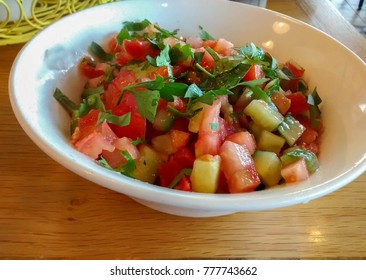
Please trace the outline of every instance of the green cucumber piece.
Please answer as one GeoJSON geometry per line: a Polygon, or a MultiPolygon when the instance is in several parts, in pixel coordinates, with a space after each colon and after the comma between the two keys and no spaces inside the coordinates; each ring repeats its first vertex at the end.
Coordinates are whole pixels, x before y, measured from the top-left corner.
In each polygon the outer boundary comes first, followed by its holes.
{"type": "Polygon", "coordinates": [[[302,124],[289,114],[287,114],[282,122],[278,127],[278,130],[281,135],[285,138],[287,143],[291,146],[294,145],[294,144],[303,133],[305,131],[305,127],[302,124]]]}
{"type": "Polygon", "coordinates": [[[174,114],[170,111],[166,109],[160,109],[156,114],[153,124],[153,128],[159,131],[161,131],[166,132],[170,130],[173,125],[175,118],[174,114]]]}
{"type": "Polygon", "coordinates": [[[262,100],[254,99],[248,104],[244,110],[244,113],[248,116],[250,116],[255,123],[259,125],[266,130],[271,131],[275,130],[283,122],[284,118],[280,112],[276,109],[272,107],[266,102],[262,100]]]}
{"type": "Polygon", "coordinates": [[[293,147],[286,149],[283,154],[280,158],[281,161],[283,166],[286,166],[302,158],[304,158],[308,170],[310,174],[314,173],[319,167],[319,161],[317,157],[313,152],[305,150],[299,147],[293,147]]]}
{"type": "Polygon", "coordinates": [[[277,155],[273,152],[264,151],[260,150],[256,150],[252,157],[253,157],[255,167],[257,171],[262,183],[266,186],[270,187],[276,185],[280,182],[281,178],[281,170],[282,166],[281,161],[277,155]]]}
{"type": "Polygon", "coordinates": [[[264,130],[262,130],[257,140],[257,149],[272,152],[279,154],[282,148],[285,143],[286,142],[284,138],[271,132],[264,130]]]}

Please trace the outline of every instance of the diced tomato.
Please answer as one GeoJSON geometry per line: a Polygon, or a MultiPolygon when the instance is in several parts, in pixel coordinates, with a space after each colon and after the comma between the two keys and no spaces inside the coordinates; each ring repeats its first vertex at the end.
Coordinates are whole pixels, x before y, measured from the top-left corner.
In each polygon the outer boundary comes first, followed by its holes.
{"type": "Polygon", "coordinates": [[[230,42],[222,38],[219,38],[216,43],[213,47],[213,50],[222,55],[227,56],[235,53],[234,49],[234,45],[230,42]]]}
{"type": "Polygon", "coordinates": [[[294,116],[303,113],[309,110],[309,106],[306,99],[305,95],[300,92],[295,92],[288,95],[287,94],[287,98],[291,100],[290,108],[287,110],[294,116]]]}
{"type": "Polygon", "coordinates": [[[75,143],[75,148],[79,151],[89,156],[94,159],[98,158],[99,155],[105,150],[112,152],[116,149],[113,143],[117,138],[110,128],[107,123],[103,123],[96,126],[94,131],[75,143]]]}
{"type": "Polygon", "coordinates": [[[281,174],[284,179],[286,183],[291,183],[305,180],[309,178],[309,173],[307,169],[305,160],[302,157],[301,159],[286,166],[281,169],[281,174]]]}
{"type": "Polygon", "coordinates": [[[133,56],[131,55],[123,49],[121,51],[117,52],[116,57],[116,61],[120,66],[124,66],[126,65],[133,60],[133,56]]]}
{"type": "Polygon", "coordinates": [[[193,161],[194,163],[195,158],[191,151],[186,147],[181,147],[183,148],[178,149],[178,151],[171,156],[171,159],[175,161],[180,162],[184,167],[185,168],[189,168],[193,166],[193,161]]]}
{"type": "Polygon", "coordinates": [[[293,60],[288,60],[284,65],[295,77],[299,79],[300,78],[304,75],[305,69],[302,67],[297,63],[293,60]]]}
{"type": "Polygon", "coordinates": [[[174,129],[182,131],[188,132],[188,129],[189,119],[182,117],[176,117],[173,124],[172,129],[174,129]]]}
{"type": "Polygon", "coordinates": [[[110,124],[111,128],[116,134],[119,138],[124,137],[130,138],[130,139],[134,140],[137,138],[145,139],[146,131],[146,121],[139,113],[137,109],[136,102],[132,93],[126,91],[123,96],[119,105],[112,108],[112,113],[117,116],[121,116],[129,112],[131,113],[130,119],[130,123],[126,126],[119,126],[114,124],[110,124]]]}
{"type": "Polygon", "coordinates": [[[275,105],[279,111],[282,115],[285,115],[289,109],[291,105],[291,100],[282,93],[280,92],[275,92],[270,95],[271,100],[275,105]]]}
{"type": "Polygon", "coordinates": [[[207,46],[213,49],[214,49],[217,43],[217,40],[204,40],[202,43],[203,46],[207,46]]]}
{"type": "Polygon", "coordinates": [[[114,146],[120,151],[127,151],[132,158],[135,159],[139,158],[140,154],[138,149],[137,148],[133,143],[132,145],[132,139],[125,137],[123,137],[118,139],[114,142],[114,146]]]}
{"type": "Polygon", "coordinates": [[[123,46],[127,53],[131,55],[132,56],[134,60],[142,61],[146,61],[146,56],[156,57],[159,53],[159,50],[155,49],[149,41],[142,40],[136,39],[129,40],[125,39],[123,42],[123,46]]]}
{"type": "Polygon", "coordinates": [[[184,112],[186,108],[186,105],[182,98],[175,96],[174,97],[174,101],[170,102],[167,103],[167,106],[173,107],[175,109],[181,112],[184,112]]]}
{"type": "Polygon", "coordinates": [[[193,155],[187,147],[181,147],[177,152],[170,156],[169,160],[166,162],[160,165],[158,169],[159,178],[161,186],[168,186],[183,168],[192,168],[194,160],[195,159],[193,155]]]}
{"type": "Polygon", "coordinates": [[[179,182],[177,186],[175,186],[175,189],[185,191],[191,192],[192,190],[191,184],[189,179],[187,175],[186,177],[185,174],[179,182]]]}
{"type": "Polygon", "coordinates": [[[74,143],[75,142],[84,138],[93,132],[95,129],[99,114],[102,111],[91,109],[88,114],[79,119],[78,125],[77,129],[73,135],[72,139],[74,143]]]}
{"type": "Polygon", "coordinates": [[[219,117],[221,104],[220,100],[216,100],[211,106],[205,106],[203,110],[203,117],[199,128],[198,135],[198,139],[195,145],[195,151],[196,157],[206,154],[217,155],[221,144],[221,140],[219,128],[219,117]]]}
{"type": "Polygon", "coordinates": [[[201,81],[202,80],[198,77],[196,72],[194,71],[188,71],[187,76],[187,82],[191,84],[199,84],[201,81]]]}
{"type": "Polygon", "coordinates": [[[138,149],[132,143],[131,139],[124,137],[118,139],[113,143],[116,149],[115,150],[111,152],[106,150],[103,150],[102,155],[104,158],[112,168],[116,168],[126,163],[126,159],[121,153],[122,151],[126,151],[133,159],[137,159],[140,155],[138,149]]]}
{"type": "Polygon", "coordinates": [[[303,143],[310,144],[314,142],[315,142],[318,137],[319,133],[310,127],[306,127],[304,132],[302,134],[297,141],[297,143],[303,143]]]}
{"type": "Polygon", "coordinates": [[[84,57],[80,63],[79,66],[80,71],[82,75],[90,79],[98,77],[104,75],[105,71],[103,69],[99,68],[97,68],[97,62],[93,61],[90,57],[84,57]]]}
{"type": "Polygon", "coordinates": [[[254,136],[249,132],[247,131],[239,131],[241,132],[237,132],[226,137],[226,140],[233,142],[246,147],[251,155],[255,152],[256,148],[256,144],[254,136]]]}
{"type": "Polygon", "coordinates": [[[203,48],[199,48],[194,51],[199,52],[204,52],[204,54],[200,63],[199,64],[209,72],[213,69],[215,62],[212,56],[208,52],[208,51],[203,48]]]}
{"type": "Polygon", "coordinates": [[[200,37],[194,36],[190,36],[186,38],[186,43],[190,45],[191,47],[195,49],[198,48],[202,47],[203,43],[203,41],[200,37]]]}
{"type": "Polygon", "coordinates": [[[225,141],[220,149],[221,164],[221,168],[227,180],[229,191],[231,193],[235,193],[250,192],[255,190],[260,183],[259,176],[255,168],[253,160],[248,150],[245,146],[240,145],[230,141],[225,141]]]}
{"type": "MultiPolygon", "coordinates": [[[[136,80],[136,76],[131,71],[125,70],[121,70],[109,85],[105,91],[104,96],[104,101],[106,109],[109,110],[113,108],[117,105],[117,102],[120,97],[122,89],[129,85],[134,84],[136,80]]],[[[125,92],[124,97],[126,94],[125,92]]]]}
{"type": "Polygon", "coordinates": [[[110,39],[109,38],[107,46],[108,52],[109,53],[116,53],[122,51],[122,46],[118,44],[117,37],[116,39],[116,34],[112,35],[110,39]]]}
{"type": "Polygon", "coordinates": [[[118,137],[125,137],[130,138],[134,140],[138,138],[145,139],[146,131],[146,120],[136,111],[129,111],[128,108],[116,107],[112,110],[113,114],[118,115],[116,116],[121,116],[129,112],[131,113],[130,123],[126,126],[119,126],[114,124],[110,124],[111,127],[118,137]]]}
{"type": "Polygon", "coordinates": [[[245,76],[243,78],[244,81],[248,81],[255,80],[260,78],[264,78],[265,77],[265,73],[262,66],[258,64],[252,64],[245,76]]]}
{"type": "Polygon", "coordinates": [[[174,129],[171,129],[169,132],[171,139],[173,148],[178,150],[180,148],[187,145],[187,144],[189,140],[190,134],[187,132],[182,131],[174,129]]]}

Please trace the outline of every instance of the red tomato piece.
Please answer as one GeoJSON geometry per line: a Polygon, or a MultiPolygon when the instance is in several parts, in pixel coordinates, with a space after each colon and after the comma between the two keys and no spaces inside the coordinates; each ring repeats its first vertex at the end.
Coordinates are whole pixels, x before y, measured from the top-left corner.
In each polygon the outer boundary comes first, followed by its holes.
{"type": "Polygon", "coordinates": [[[199,64],[205,69],[209,72],[213,69],[215,62],[213,58],[209,52],[205,49],[203,47],[195,50],[197,52],[204,52],[204,54],[200,63],[199,64]]]}
{"type": "Polygon", "coordinates": [[[131,111],[127,108],[116,107],[116,108],[112,110],[113,114],[119,116],[121,116],[129,112],[130,112],[131,115],[130,122],[127,126],[120,126],[113,124],[109,124],[111,128],[116,134],[119,137],[125,137],[130,138],[134,140],[138,138],[145,139],[146,133],[146,121],[139,113],[135,111],[131,111]]]}
{"type": "Polygon", "coordinates": [[[183,148],[178,149],[178,151],[171,155],[168,161],[160,165],[159,169],[158,167],[158,172],[160,181],[160,185],[165,187],[169,185],[172,181],[178,174],[183,168],[191,168],[193,167],[194,157],[193,155],[187,147],[181,147],[183,148]]]}
{"type": "Polygon", "coordinates": [[[112,152],[116,149],[113,143],[117,138],[116,136],[110,128],[105,122],[95,127],[94,131],[79,141],[75,142],[75,148],[79,151],[89,156],[94,159],[97,159],[101,153],[105,150],[112,152]]]}
{"type": "Polygon", "coordinates": [[[187,145],[188,141],[189,141],[190,133],[174,129],[171,129],[169,132],[174,149],[178,149],[182,147],[187,145]]]}
{"type": "Polygon", "coordinates": [[[220,123],[219,122],[219,116],[220,112],[221,104],[220,100],[216,100],[211,106],[206,106],[203,110],[203,117],[199,129],[197,142],[195,144],[195,151],[196,157],[206,154],[217,155],[221,144],[221,137],[219,127],[220,123]]]}
{"type": "Polygon", "coordinates": [[[288,60],[284,65],[295,77],[299,79],[300,78],[304,75],[305,69],[302,67],[297,63],[293,60],[288,60]]]}
{"type": "Polygon", "coordinates": [[[121,51],[122,50],[122,46],[118,44],[118,42],[116,36],[117,35],[112,36],[108,41],[107,47],[108,51],[108,53],[116,53],[121,51]]]}
{"type": "Polygon", "coordinates": [[[286,114],[289,109],[291,105],[291,100],[288,98],[282,93],[278,92],[275,92],[270,95],[271,100],[275,105],[278,109],[281,114],[284,115],[286,114]]]}
{"type": "Polygon", "coordinates": [[[91,109],[88,114],[79,119],[77,130],[74,133],[72,137],[73,142],[75,142],[84,138],[90,134],[95,130],[96,125],[100,111],[101,110],[97,110],[91,109]]]}
{"type": "Polygon", "coordinates": [[[127,39],[123,41],[123,46],[127,53],[131,55],[132,56],[134,60],[145,61],[147,56],[155,57],[159,54],[159,50],[155,49],[151,44],[149,41],[141,40],[137,39],[127,40],[127,39]]]}
{"type": "Polygon", "coordinates": [[[225,139],[230,141],[246,147],[251,155],[255,152],[256,148],[256,144],[254,136],[249,132],[247,131],[239,131],[241,132],[237,132],[226,137],[227,138],[225,139]]]}
{"type": "Polygon", "coordinates": [[[309,178],[309,172],[308,172],[304,158],[301,158],[301,159],[286,166],[281,169],[281,175],[284,179],[286,183],[291,183],[305,180],[309,178]]]}
{"type": "Polygon", "coordinates": [[[252,64],[245,76],[243,78],[244,81],[248,81],[255,80],[260,78],[264,78],[265,77],[265,73],[262,66],[257,64],[252,64]]]}
{"type": "Polygon", "coordinates": [[[121,153],[121,151],[126,151],[133,159],[137,159],[140,155],[138,149],[132,143],[131,139],[125,137],[121,137],[123,138],[116,139],[113,144],[116,148],[115,150],[111,152],[106,150],[103,150],[102,155],[104,158],[112,168],[116,168],[126,163],[126,159],[121,153]]]}
{"type": "MultiPolygon", "coordinates": [[[[109,85],[105,91],[104,96],[104,103],[107,110],[114,108],[117,104],[118,99],[120,98],[121,92],[126,86],[134,84],[136,81],[136,77],[133,73],[133,72],[126,70],[121,70],[109,85]]],[[[126,94],[125,92],[124,97],[126,94]]]]}
{"type": "Polygon", "coordinates": [[[79,69],[82,75],[90,79],[91,79],[102,76],[105,73],[103,69],[101,69],[97,68],[97,62],[93,61],[90,57],[84,57],[80,63],[79,65],[79,69]]]}
{"type": "Polygon", "coordinates": [[[309,110],[309,106],[306,99],[305,95],[300,92],[295,92],[288,95],[287,94],[287,98],[291,100],[291,104],[289,109],[287,110],[294,116],[295,116],[305,112],[309,110]]]}
{"type": "Polygon", "coordinates": [[[230,141],[225,141],[220,149],[221,164],[221,168],[227,180],[229,191],[231,193],[235,193],[250,192],[255,190],[260,183],[259,177],[254,165],[254,162],[248,150],[245,146],[240,145],[230,141]]]}
{"type": "Polygon", "coordinates": [[[184,175],[180,181],[179,182],[177,186],[175,186],[175,189],[185,191],[191,192],[192,190],[190,181],[188,177],[184,175]]]}
{"type": "Polygon", "coordinates": [[[124,50],[122,48],[122,50],[116,53],[116,61],[120,66],[124,66],[126,65],[133,60],[133,56],[128,53],[124,50]]]}

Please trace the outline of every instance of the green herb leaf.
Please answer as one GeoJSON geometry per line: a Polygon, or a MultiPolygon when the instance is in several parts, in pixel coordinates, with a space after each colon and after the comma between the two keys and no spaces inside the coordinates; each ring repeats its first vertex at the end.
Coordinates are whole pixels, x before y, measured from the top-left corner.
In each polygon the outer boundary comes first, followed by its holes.
{"type": "Polygon", "coordinates": [[[125,28],[129,31],[133,31],[133,32],[137,31],[141,31],[143,30],[150,25],[151,25],[151,22],[149,20],[145,19],[142,21],[135,22],[133,21],[127,21],[123,22],[125,28]]]}
{"type": "Polygon", "coordinates": [[[199,26],[200,31],[201,29],[199,36],[200,34],[200,38],[205,41],[210,40],[215,40],[215,38],[208,33],[208,32],[204,30],[202,26],[199,26]]]}
{"type": "Polygon", "coordinates": [[[307,101],[309,105],[310,121],[311,127],[314,128],[318,128],[321,124],[321,110],[319,109],[319,105],[320,105],[322,101],[319,95],[318,94],[317,89],[315,88],[312,93],[307,96],[307,101]]]}
{"type": "Polygon", "coordinates": [[[211,55],[214,60],[214,61],[218,61],[220,58],[218,54],[210,47],[208,46],[206,46],[204,47],[207,52],[211,55]]]}
{"type": "Polygon", "coordinates": [[[100,112],[98,116],[97,125],[105,121],[119,126],[125,126],[129,125],[131,117],[131,113],[129,112],[121,116],[118,116],[114,115],[110,112],[100,112]]]}
{"type": "Polygon", "coordinates": [[[95,94],[99,95],[103,93],[104,93],[104,88],[101,84],[101,86],[99,86],[95,88],[88,88],[83,90],[85,91],[83,91],[81,96],[83,97],[81,98],[86,98],[90,96],[95,94]]]}
{"type": "Polygon", "coordinates": [[[170,49],[169,54],[170,60],[171,58],[171,64],[175,64],[181,61],[187,60],[189,57],[193,57],[193,53],[191,48],[189,44],[186,44],[182,46],[180,44],[176,44],[175,46],[170,49]]]}
{"type": "Polygon", "coordinates": [[[134,90],[132,92],[135,98],[138,111],[141,115],[143,117],[150,121],[152,124],[154,121],[155,117],[159,99],[160,95],[159,91],[155,90],[134,90]]]}
{"type": "Polygon", "coordinates": [[[121,45],[123,41],[127,39],[127,40],[131,39],[131,36],[127,27],[125,27],[121,29],[119,33],[116,37],[118,44],[121,45]]]}
{"type": "Polygon", "coordinates": [[[268,81],[270,79],[266,78],[259,78],[259,79],[248,81],[238,83],[238,85],[241,85],[251,87],[258,86],[268,81]]]}
{"type": "Polygon", "coordinates": [[[146,143],[146,140],[142,139],[139,137],[138,137],[134,140],[130,142],[135,146],[139,146],[137,145],[142,144],[146,143]]]}
{"type": "Polygon", "coordinates": [[[238,51],[239,53],[248,57],[254,60],[258,61],[262,61],[264,58],[264,51],[260,48],[258,48],[255,44],[251,43],[250,43],[245,46],[239,49],[238,51]]]}
{"type": "Polygon", "coordinates": [[[100,60],[105,61],[109,61],[113,60],[115,56],[114,54],[110,54],[105,51],[100,45],[93,41],[90,46],[90,49],[93,54],[97,56],[100,60]]]}
{"type": "Polygon", "coordinates": [[[116,168],[112,168],[109,164],[105,159],[104,157],[101,157],[98,161],[99,164],[104,167],[110,170],[118,172],[126,176],[134,178],[133,177],[133,173],[136,168],[136,166],[135,162],[131,156],[127,151],[122,151],[121,153],[126,160],[127,162],[124,164],[116,168]]]}
{"type": "Polygon", "coordinates": [[[212,78],[210,77],[205,80],[199,85],[202,90],[206,91],[221,88],[225,88],[230,89],[238,85],[238,84],[242,79],[248,71],[251,66],[252,65],[248,64],[240,63],[235,67],[231,70],[223,73],[212,78]]]}
{"type": "Polygon", "coordinates": [[[171,102],[174,101],[174,96],[183,97],[185,97],[185,95],[189,86],[187,84],[183,83],[171,82],[166,82],[168,83],[164,83],[163,87],[160,90],[160,97],[167,101],[171,102]]]}
{"type": "Polygon", "coordinates": [[[53,95],[56,100],[62,105],[64,109],[71,114],[76,110],[78,109],[78,106],[65,95],[62,92],[59,88],[56,88],[53,95]]]}
{"type": "Polygon", "coordinates": [[[202,90],[195,84],[191,84],[190,87],[189,85],[184,96],[186,98],[196,98],[202,96],[203,94],[202,90]]]}
{"type": "Polygon", "coordinates": [[[215,75],[219,75],[232,70],[240,64],[244,62],[244,58],[241,56],[231,56],[227,57],[224,57],[216,62],[212,71],[213,74],[215,75]]]}
{"type": "Polygon", "coordinates": [[[190,176],[192,172],[192,169],[185,168],[183,169],[182,169],[172,181],[167,187],[169,188],[173,188],[179,183],[183,176],[190,176]]]}

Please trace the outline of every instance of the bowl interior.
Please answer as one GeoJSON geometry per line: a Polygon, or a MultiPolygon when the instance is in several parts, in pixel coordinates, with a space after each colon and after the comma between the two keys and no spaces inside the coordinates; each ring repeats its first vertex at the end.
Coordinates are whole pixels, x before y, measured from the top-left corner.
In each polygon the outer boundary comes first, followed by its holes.
{"type": "Polygon", "coordinates": [[[115,190],[138,199],[157,204],[173,205],[185,208],[236,211],[267,209],[305,202],[333,191],[353,180],[365,170],[366,102],[366,88],[364,84],[366,73],[366,65],[359,58],[343,45],[321,32],[303,23],[288,17],[265,9],[233,2],[216,0],[163,1],[143,1],[135,0],[107,4],[88,9],[66,17],[53,24],[41,32],[22,49],[14,63],[9,84],[11,102],[15,113],[24,130],[42,150],[61,164],[80,175],[108,188],[115,190]],[[69,142],[69,117],[53,97],[54,88],[58,87],[74,101],[78,101],[84,82],[78,75],[75,65],[86,52],[92,40],[101,44],[109,36],[119,31],[123,21],[146,19],[158,23],[164,28],[172,30],[178,28],[183,36],[199,34],[198,26],[202,26],[216,38],[222,37],[232,41],[236,46],[252,42],[268,51],[280,61],[284,61],[293,58],[306,69],[306,77],[312,89],[316,86],[323,101],[322,109],[325,129],[322,139],[320,158],[321,168],[307,181],[291,186],[276,187],[265,191],[238,195],[212,195],[182,192],[160,188],[128,178],[102,168],[85,156],[73,149],[69,142]]]}

